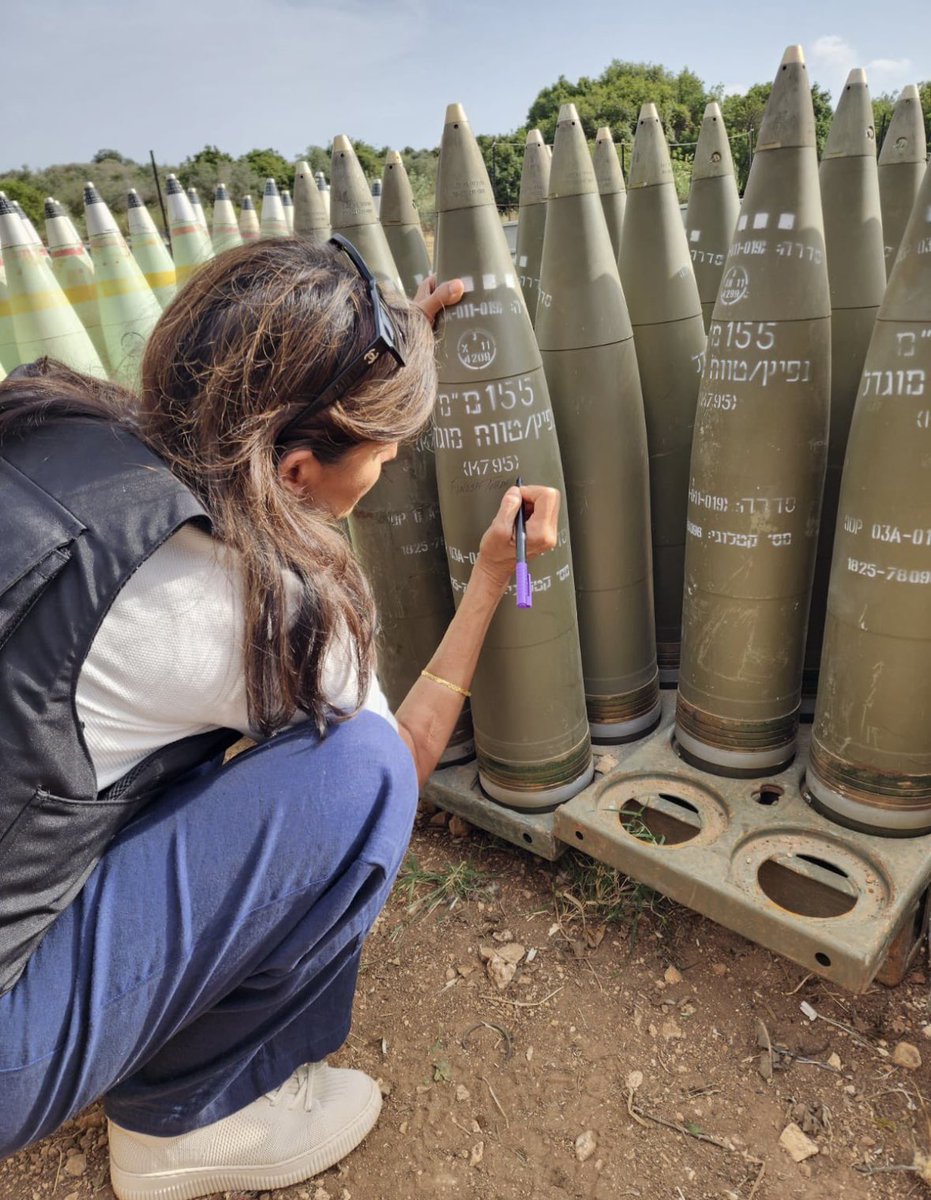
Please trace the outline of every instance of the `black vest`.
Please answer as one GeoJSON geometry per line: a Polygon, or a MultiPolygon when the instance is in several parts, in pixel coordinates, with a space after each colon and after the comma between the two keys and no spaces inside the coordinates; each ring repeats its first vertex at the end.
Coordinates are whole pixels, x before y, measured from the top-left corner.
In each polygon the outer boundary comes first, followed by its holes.
{"type": "Polygon", "coordinates": [[[79,673],[99,625],[127,579],[162,543],[188,521],[210,530],[209,518],[195,497],[156,456],[128,433],[103,422],[69,418],[7,439],[0,447],[0,995],[11,988],[57,915],[74,899],[113,835],[169,782],[236,740],[237,734],[223,729],[176,742],[153,754],[123,778],[100,793],[73,703],[79,673]]]}

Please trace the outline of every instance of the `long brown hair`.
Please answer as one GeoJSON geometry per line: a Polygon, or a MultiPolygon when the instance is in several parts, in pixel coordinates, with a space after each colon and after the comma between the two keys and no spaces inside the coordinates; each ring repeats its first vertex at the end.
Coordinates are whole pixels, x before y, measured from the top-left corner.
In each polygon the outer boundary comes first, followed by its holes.
{"type": "Polygon", "coordinates": [[[405,367],[383,354],[359,384],[337,402],[302,423],[300,410],[375,338],[374,318],[365,284],[342,253],[298,238],[261,241],[225,253],[201,268],[164,312],[145,348],[139,397],[49,363],[32,377],[0,383],[0,438],[28,423],[72,415],[100,417],[129,426],[200,499],[212,519],[215,536],[239,553],[245,611],[244,654],[250,723],[263,734],[271,734],[301,709],[311,715],[320,729],[339,716],[324,693],[324,666],[328,652],[340,641],[358,670],[357,708],[364,701],[373,669],[375,616],[370,590],[345,538],[332,519],[286,489],[279,480],[280,432],[288,427],[288,445],[308,446],[322,462],[335,462],[350,448],[364,442],[387,443],[412,439],[430,418],[436,385],[432,333],[424,316],[401,296],[383,293],[404,347],[405,367]]]}

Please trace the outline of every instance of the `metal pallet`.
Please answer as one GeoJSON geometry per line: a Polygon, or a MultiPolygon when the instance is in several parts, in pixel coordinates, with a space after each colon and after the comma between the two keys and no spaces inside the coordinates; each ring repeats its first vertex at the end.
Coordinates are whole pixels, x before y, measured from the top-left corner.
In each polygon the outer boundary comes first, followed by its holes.
{"type": "Polygon", "coordinates": [[[894,985],[904,976],[928,922],[925,895],[931,882],[931,836],[895,840],[847,830],[818,815],[802,798],[810,727],[802,726],[797,760],[784,773],[755,780],[734,780],[706,774],[685,763],[677,754],[672,738],[675,692],[666,692],[661,726],[642,742],[608,749],[610,770],[552,814],[511,811],[488,799],[480,790],[474,764],[437,771],[423,792],[426,798],[474,824],[546,859],[556,860],[567,844],[611,865],[682,904],[856,993],[865,989],[875,977],[894,985]]]}

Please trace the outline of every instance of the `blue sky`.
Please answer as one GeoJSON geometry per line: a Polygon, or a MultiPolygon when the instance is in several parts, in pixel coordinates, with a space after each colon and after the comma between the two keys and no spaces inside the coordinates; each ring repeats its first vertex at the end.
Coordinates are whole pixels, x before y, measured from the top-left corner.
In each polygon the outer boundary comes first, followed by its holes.
{"type": "Polygon", "coordinates": [[[665,0],[633,5],[623,0],[509,0],[150,0],[47,0],[4,6],[3,100],[0,106],[0,169],[87,160],[100,147],[111,147],[142,161],[152,147],[159,161],[174,162],[212,142],[236,156],[253,147],[272,146],[291,158],[310,143],[326,144],[337,133],[396,148],[437,144],[447,102],[462,101],[477,132],[506,132],[521,124],[538,89],[560,76],[598,75],[612,58],[655,61],[675,70],[687,65],[708,83],[736,90],[773,77],[786,44],[802,42],[812,77],[836,93],[851,66],[866,66],[874,94],[931,77],[931,1],[901,0],[888,8],[861,0],[789,0],[763,5],[747,0],[665,0]]]}

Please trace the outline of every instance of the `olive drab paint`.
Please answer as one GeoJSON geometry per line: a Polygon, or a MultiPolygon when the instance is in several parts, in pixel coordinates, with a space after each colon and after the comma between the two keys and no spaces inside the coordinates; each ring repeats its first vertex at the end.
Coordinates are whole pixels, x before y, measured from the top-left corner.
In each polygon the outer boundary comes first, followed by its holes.
{"type": "Polygon", "coordinates": [[[383,173],[380,209],[380,221],[406,294],[412,298],[420,285],[431,274],[429,254],[423,234],[419,213],[415,204],[411,187],[400,153],[391,150],[386,157],[383,173]]]}
{"type": "Polygon", "coordinates": [[[101,330],[105,342],[111,378],[131,388],[138,387],[143,350],[162,310],[120,231],[115,219],[94,185],[88,181],[84,189],[85,222],[94,269],[101,330]]]}
{"type": "Polygon", "coordinates": [[[593,157],[595,174],[604,214],[616,262],[619,257],[624,215],[626,207],[627,191],[616,147],[612,137],[610,127],[604,126],[597,131],[593,157]]]}
{"type": "Polygon", "coordinates": [[[886,271],[872,106],[865,71],[856,68],[848,76],[823,150],[819,172],[832,312],[831,331],[831,391],[828,453],[803,678],[803,712],[813,710],[819,668],[841,478],[847,439],[867,349],[886,286],[886,271]]]}
{"type": "Polygon", "coordinates": [[[562,458],[571,537],[585,695],[592,737],[597,742],[628,741],[648,733],[659,722],[660,706],[653,612],[647,438],[633,334],[586,138],[574,104],[560,107],[553,152],[535,331],[549,389],[562,458]]]}
{"type": "MultiPolygon", "coordinates": [[[[85,328],[69,302],[53,273],[48,252],[35,245],[34,237],[28,233],[10,201],[0,192],[0,237],[9,311],[16,339],[16,352],[19,363],[28,363],[44,355],[57,359],[75,370],[101,378],[107,378],[107,372],[85,328]]],[[[4,347],[2,360],[7,371],[13,369],[12,356],[4,347]]]]}
{"type": "Polygon", "coordinates": [[[535,325],[539,288],[539,276],[546,216],[546,207],[551,165],[551,156],[539,129],[532,129],[527,135],[524,152],[520,188],[515,260],[518,277],[532,325],[535,325]]]}
{"type": "Polygon", "coordinates": [[[135,189],[130,189],[127,196],[127,215],[131,251],[154,295],[163,310],[176,295],[177,286],[175,266],[162,237],[157,229],[151,216],[135,189]]]}
{"type": "Polygon", "coordinates": [[[619,268],[634,334],[646,422],[650,464],[651,515],[653,550],[653,584],[657,650],[661,681],[669,686],[676,681],[680,653],[686,516],[692,432],[706,343],[701,304],[679,206],[667,142],[654,104],[642,106],[631,157],[619,268]]]}
{"type": "Polygon", "coordinates": [[[675,733],[680,753],[708,769],[730,775],[767,774],[787,765],[795,752],[805,641],[827,448],[830,383],[830,305],[810,82],[800,46],[790,46],[783,57],[762,121],[757,148],[714,311],[696,420],[689,493],[682,652],[675,733]]]}
{"type": "Polygon", "coordinates": [[[46,234],[52,270],[66,297],[87,331],[102,362],[108,367],[109,360],[101,323],[93,263],[75,226],[63,206],[51,197],[47,197],[44,207],[46,234]]]}
{"type": "Polygon", "coordinates": [[[382,227],[378,219],[370,189],[351,143],[346,135],[338,135],[333,142],[331,176],[331,201],[330,214],[333,233],[341,233],[355,246],[380,282],[403,294],[404,288],[382,227]]]}
{"type": "Polygon", "coordinates": [[[806,784],[820,811],[847,825],[886,835],[915,835],[931,831],[931,408],[931,174],[927,169],[887,287],[867,354],[849,436],[841,486],[819,686],[806,784]]]}
{"type": "Polygon", "coordinates": [[[725,262],[740,210],[740,203],[730,144],[720,107],[716,101],[706,106],[695,152],[686,216],[686,233],[702,307],[705,330],[709,326],[725,262]]]}
{"type": "Polygon", "coordinates": [[[891,275],[899,245],[924,175],[927,158],[926,134],[919,92],[915,84],[909,84],[902,90],[883,140],[878,160],[879,178],[887,275],[891,275]]]}
{"type": "Polygon", "coordinates": [[[224,184],[220,183],[215,187],[212,221],[212,234],[211,238],[214,254],[218,255],[226,250],[241,246],[243,242],[233,203],[224,184]]]}
{"type": "Polygon", "coordinates": [[[326,241],[330,235],[330,225],[328,211],[309,164],[305,161],[300,161],[295,171],[293,199],[294,203],[294,234],[319,243],[326,241]]]}
{"type": "MultiPolygon", "coordinates": [[[[435,416],[436,459],[441,511],[454,597],[458,601],[467,586],[482,535],[498,510],[502,496],[519,473],[525,482],[565,489],[551,406],[540,356],[480,150],[460,104],[448,107],[438,166],[436,267],[439,279],[461,278],[466,286],[462,301],[444,312],[438,351],[439,388],[435,416]]],[[[545,809],[568,799],[592,780],[593,766],[582,676],[568,521],[565,506],[561,507],[557,548],[532,561],[533,608],[517,610],[513,584],[500,604],[486,636],[473,684],[472,708],[480,783],[493,799],[522,809],[545,809]]]]}

